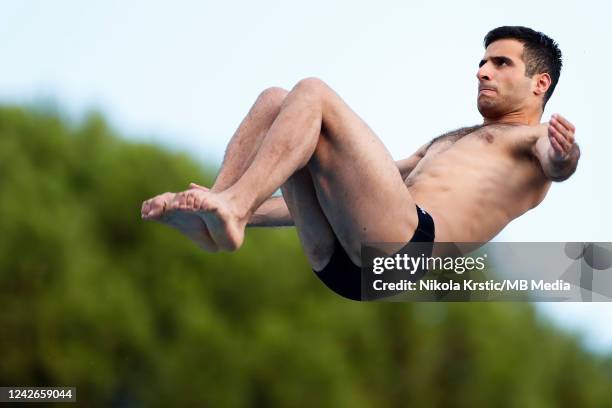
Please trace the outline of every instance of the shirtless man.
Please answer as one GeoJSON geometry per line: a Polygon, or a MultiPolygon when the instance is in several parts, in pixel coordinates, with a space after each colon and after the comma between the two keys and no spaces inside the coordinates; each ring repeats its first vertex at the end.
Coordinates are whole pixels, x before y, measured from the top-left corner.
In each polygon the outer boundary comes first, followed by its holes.
{"type": "Polygon", "coordinates": [[[536,206],[543,200],[553,181],[564,181],[575,171],[580,152],[574,140],[575,127],[561,115],[553,115],[548,123],[540,123],[544,108],[558,81],[561,68],[561,53],[554,41],[543,34],[524,27],[499,27],[488,33],[484,39],[485,51],[477,72],[478,85],[477,106],[484,119],[482,124],[453,131],[433,139],[408,158],[396,162],[374,133],[329,86],[315,77],[302,80],[289,92],[279,88],[266,89],[259,97],[230,141],[221,169],[211,190],[192,183],[189,190],[179,193],[166,193],[143,202],[142,218],[161,221],[178,229],[207,251],[236,250],[243,244],[245,226],[273,226],[294,225],[312,268],[327,285],[343,295],[343,281],[360,270],[360,246],[365,242],[487,242],[511,221],[536,206]],[[280,186],[282,197],[270,197],[280,186]]]}

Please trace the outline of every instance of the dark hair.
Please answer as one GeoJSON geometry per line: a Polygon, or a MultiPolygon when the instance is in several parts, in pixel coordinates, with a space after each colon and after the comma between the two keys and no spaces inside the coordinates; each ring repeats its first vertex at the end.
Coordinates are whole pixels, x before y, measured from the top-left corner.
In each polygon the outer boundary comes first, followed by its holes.
{"type": "Polygon", "coordinates": [[[485,48],[495,41],[503,39],[515,39],[521,42],[524,47],[523,57],[526,67],[525,75],[531,78],[534,74],[547,73],[551,76],[551,84],[543,99],[543,105],[544,107],[552,94],[559,80],[562,64],[562,54],[557,44],[554,40],[542,33],[526,27],[520,26],[503,26],[494,29],[487,33],[484,39],[484,44],[485,48]]]}

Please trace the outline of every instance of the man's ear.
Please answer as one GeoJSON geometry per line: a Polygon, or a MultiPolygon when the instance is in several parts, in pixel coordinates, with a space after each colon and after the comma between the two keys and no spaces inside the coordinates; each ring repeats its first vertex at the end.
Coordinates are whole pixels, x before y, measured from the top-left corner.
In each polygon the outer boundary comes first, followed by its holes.
{"type": "Polygon", "coordinates": [[[550,88],[552,81],[550,75],[547,73],[543,73],[539,74],[536,74],[535,79],[536,80],[535,85],[534,94],[538,96],[543,95],[544,95],[549,88],[550,88]]]}

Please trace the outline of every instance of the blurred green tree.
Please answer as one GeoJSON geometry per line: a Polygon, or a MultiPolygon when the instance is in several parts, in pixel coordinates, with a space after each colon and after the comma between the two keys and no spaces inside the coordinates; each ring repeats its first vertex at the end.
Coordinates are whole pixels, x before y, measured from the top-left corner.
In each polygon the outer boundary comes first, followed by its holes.
{"type": "Polygon", "coordinates": [[[387,303],[363,304],[339,298],[319,282],[305,262],[294,229],[248,230],[245,247],[233,254],[206,254],[172,229],[140,220],[140,202],[161,192],[183,190],[191,180],[210,185],[212,173],[184,154],[172,153],[156,146],[125,141],[115,134],[99,114],[91,114],[75,125],[57,113],[28,108],[1,107],[0,118],[0,385],[77,386],[79,403],[86,406],[306,406],[531,407],[612,407],[612,359],[591,354],[580,348],[579,339],[559,331],[537,317],[529,304],[471,304],[387,303]]]}

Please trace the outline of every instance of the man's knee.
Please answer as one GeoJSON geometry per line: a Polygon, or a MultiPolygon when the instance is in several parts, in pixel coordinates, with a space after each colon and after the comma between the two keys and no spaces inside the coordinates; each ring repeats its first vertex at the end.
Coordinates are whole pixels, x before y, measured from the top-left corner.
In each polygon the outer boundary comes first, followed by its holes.
{"type": "MultiPolygon", "coordinates": [[[[326,125],[331,125],[331,128],[338,127],[334,124],[340,124],[343,120],[343,116],[346,116],[346,106],[338,94],[329,86],[319,78],[311,77],[300,80],[291,91],[292,93],[297,92],[302,96],[302,99],[308,101],[308,106],[316,112],[320,114],[326,125]]],[[[328,132],[327,137],[334,137],[334,132],[328,132]]],[[[324,133],[322,136],[326,136],[324,133]]]]}
{"type": "Polygon", "coordinates": [[[275,106],[280,107],[289,92],[283,88],[277,87],[270,87],[261,92],[258,98],[258,102],[275,106]]]}
{"type": "Polygon", "coordinates": [[[323,97],[330,89],[326,83],[320,79],[315,77],[310,77],[301,80],[294,86],[293,91],[297,91],[302,93],[319,97],[323,97]]]}

